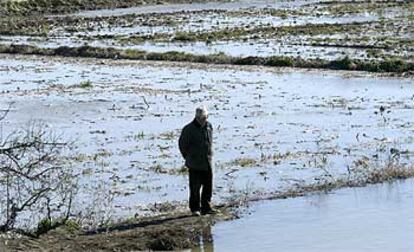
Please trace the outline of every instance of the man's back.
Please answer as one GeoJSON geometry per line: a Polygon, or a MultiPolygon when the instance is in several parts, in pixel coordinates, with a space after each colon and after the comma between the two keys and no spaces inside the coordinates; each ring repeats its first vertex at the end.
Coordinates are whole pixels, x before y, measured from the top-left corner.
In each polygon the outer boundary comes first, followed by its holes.
{"type": "Polygon", "coordinates": [[[187,124],[183,129],[179,141],[179,145],[181,153],[186,161],[186,166],[191,169],[198,170],[206,170],[211,169],[212,147],[212,127],[211,123],[207,122],[203,127],[194,119],[191,123],[187,124]]]}

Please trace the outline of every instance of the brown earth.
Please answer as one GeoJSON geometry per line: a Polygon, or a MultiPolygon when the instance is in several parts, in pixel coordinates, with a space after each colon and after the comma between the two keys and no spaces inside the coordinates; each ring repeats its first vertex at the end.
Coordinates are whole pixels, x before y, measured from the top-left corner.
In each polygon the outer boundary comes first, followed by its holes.
{"type": "Polygon", "coordinates": [[[133,219],[105,228],[87,231],[74,230],[66,226],[58,228],[40,236],[39,238],[23,236],[23,237],[3,241],[7,251],[112,251],[161,250],[168,250],[188,248],[198,246],[200,239],[207,241],[211,238],[210,228],[215,222],[225,220],[236,218],[235,214],[221,208],[220,212],[214,215],[197,216],[193,216],[189,213],[181,212],[173,213],[152,217],[133,219]]]}

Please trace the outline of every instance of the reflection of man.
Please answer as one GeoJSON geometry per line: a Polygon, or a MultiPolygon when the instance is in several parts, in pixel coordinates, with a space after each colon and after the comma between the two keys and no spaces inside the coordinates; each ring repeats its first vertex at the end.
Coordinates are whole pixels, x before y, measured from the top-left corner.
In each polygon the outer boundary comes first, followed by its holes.
{"type": "Polygon", "coordinates": [[[212,125],[207,120],[208,116],[208,112],[205,106],[197,107],[195,117],[193,121],[185,126],[182,131],[179,140],[179,148],[181,153],[185,160],[185,164],[189,169],[189,184],[190,188],[189,205],[193,215],[197,215],[204,214],[211,214],[215,212],[210,205],[212,194],[212,181],[213,177],[212,170],[212,125]],[[200,200],[200,190],[202,186],[201,201],[200,200]]]}
{"type": "Polygon", "coordinates": [[[213,237],[211,231],[211,225],[207,225],[202,231],[202,245],[200,245],[200,251],[205,251],[214,252],[214,242],[213,237]]]}

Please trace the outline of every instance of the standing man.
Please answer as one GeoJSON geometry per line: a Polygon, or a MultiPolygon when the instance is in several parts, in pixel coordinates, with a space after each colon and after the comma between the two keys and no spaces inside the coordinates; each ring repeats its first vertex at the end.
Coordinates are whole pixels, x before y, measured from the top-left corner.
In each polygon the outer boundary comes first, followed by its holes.
{"type": "Polygon", "coordinates": [[[189,204],[190,209],[194,215],[198,216],[201,214],[212,214],[216,212],[210,206],[212,194],[212,182],[213,178],[212,169],[212,139],[213,129],[211,123],[207,122],[208,112],[205,106],[201,106],[196,109],[195,117],[193,121],[185,126],[182,131],[179,140],[179,148],[182,155],[185,160],[185,164],[189,170],[189,185],[190,189],[189,204]],[[201,200],[200,199],[200,190],[202,187],[201,200]]]}

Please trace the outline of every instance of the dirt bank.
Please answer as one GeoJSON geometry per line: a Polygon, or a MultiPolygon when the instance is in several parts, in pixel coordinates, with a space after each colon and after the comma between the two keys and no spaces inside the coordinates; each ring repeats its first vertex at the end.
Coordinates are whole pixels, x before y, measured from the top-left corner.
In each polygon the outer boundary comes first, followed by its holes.
{"type": "Polygon", "coordinates": [[[145,218],[133,219],[104,228],[87,231],[81,231],[69,226],[60,227],[47,233],[38,238],[25,236],[8,240],[3,243],[9,249],[6,251],[79,251],[83,250],[90,251],[106,251],[159,250],[169,250],[194,247],[203,239],[204,241],[208,240],[209,232],[210,227],[216,222],[236,218],[236,214],[228,212],[225,208],[221,207],[221,213],[214,215],[209,215],[198,217],[191,216],[189,213],[180,212],[145,218]]]}

